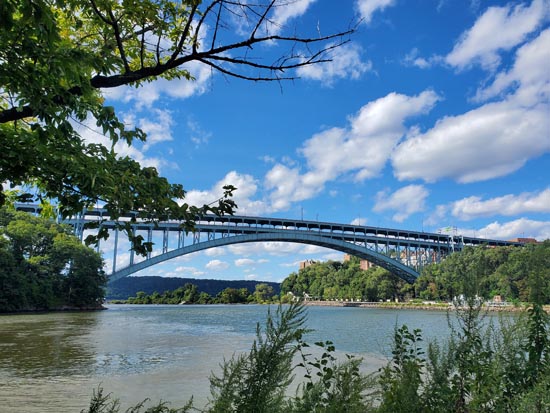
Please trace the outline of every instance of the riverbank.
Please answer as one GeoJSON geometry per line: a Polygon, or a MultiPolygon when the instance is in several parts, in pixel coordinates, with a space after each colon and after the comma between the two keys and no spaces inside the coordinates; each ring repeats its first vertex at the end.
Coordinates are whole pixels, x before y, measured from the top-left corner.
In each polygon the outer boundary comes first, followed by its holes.
{"type": "Polygon", "coordinates": [[[20,309],[16,311],[10,312],[0,312],[0,316],[7,315],[33,314],[41,314],[61,312],[86,312],[107,310],[108,308],[102,305],[96,306],[86,306],[82,307],[72,306],[63,306],[51,308],[43,309],[45,308],[30,308],[20,309]]]}
{"type": "MultiPolygon", "coordinates": [[[[334,301],[308,300],[303,303],[308,306],[320,306],[343,307],[375,308],[394,309],[420,310],[427,311],[443,311],[452,310],[455,308],[452,304],[441,302],[426,302],[422,303],[404,302],[365,302],[343,301],[334,301]]],[[[524,311],[530,307],[524,303],[517,306],[511,305],[484,304],[481,308],[488,311],[503,312],[519,312],[524,311]]],[[[545,311],[550,313],[550,305],[542,306],[545,311]]]]}

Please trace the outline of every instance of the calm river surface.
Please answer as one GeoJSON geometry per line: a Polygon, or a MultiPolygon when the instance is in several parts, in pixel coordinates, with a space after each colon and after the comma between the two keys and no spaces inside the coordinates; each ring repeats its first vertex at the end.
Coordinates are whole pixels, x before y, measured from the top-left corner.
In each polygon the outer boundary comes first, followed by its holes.
{"type": "MultiPolygon", "coordinates": [[[[162,399],[172,402],[172,407],[180,406],[194,394],[197,407],[205,406],[209,393],[209,376],[211,371],[219,372],[219,364],[234,353],[248,351],[254,337],[256,323],[264,320],[269,307],[259,305],[151,306],[109,305],[107,311],[80,313],[59,313],[0,316],[0,412],[12,413],[21,412],[78,412],[87,406],[93,389],[101,383],[105,390],[120,398],[123,407],[136,403],[147,397],[157,402],[162,399]]],[[[308,342],[332,340],[338,351],[364,356],[367,369],[375,370],[382,366],[388,353],[394,326],[406,324],[411,328],[422,328],[426,340],[449,336],[446,312],[360,308],[322,307],[308,307],[308,327],[316,331],[305,338],[308,342]]]]}

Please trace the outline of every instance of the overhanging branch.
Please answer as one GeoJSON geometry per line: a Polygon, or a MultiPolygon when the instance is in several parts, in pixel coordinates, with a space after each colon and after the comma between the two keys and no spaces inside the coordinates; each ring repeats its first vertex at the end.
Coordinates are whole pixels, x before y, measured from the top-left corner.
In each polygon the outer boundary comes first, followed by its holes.
{"type": "MultiPolygon", "coordinates": [[[[89,79],[90,87],[97,89],[111,88],[138,83],[138,82],[160,76],[185,64],[194,61],[203,63],[224,74],[245,80],[260,81],[275,81],[296,79],[296,76],[279,76],[283,72],[305,66],[332,61],[326,53],[348,42],[344,37],[352,34],[356,28],[333,34],[308,38],[296,35],[288,36],[276,34],[258,36],[260,26],[269,21],[269,12],[273,10],[275,2],[271,0],[259,11],[249,4],[234,1],[214,0],[204,10],[195,30],[191,30],[191,17],[183,26],[181,36],[175,44],[172,53],[163,63],[158,55],[155,62],[144,62],[143,54],[137,59],[141,59],[138,69],[131,69],[131,63],[125,53],[125,43],[141,33],[142,36],[147,32],[154,32],[154,27],[144,25],[142,29],[132,32],[133,36],[126,35],[119,30],[118,22],[113,13],[100,11],[94,0],[89,0],[93,11],[103,23],[115,29],[114,37],[119,55],[121,72],[109,75],[97,74],[89,79]],[[244,7],[256,16],[246,39],[218,46],[212,41],[208,50],[201,51],[198,47],[199,32],[208,15],[215,19],[213,39],[219,38],[221,10],[214,12],[214,5],[233,6],[244,7]],[[240,50],[252,51],[255,45],[272,42],[290,43],[296,45],[304,45],[309,52],[309,45],[329,42],[335,39],[340,39],[336,43],[301,56],[293,52],[281,56],[275,63],[266,64],[255,61],[245,53],[240,57],[233,57],[230,53],[240,50]],[[238,67],[256,69],[260,72],[256,75],[250,75],[243,71],[239,71],[238,67]],[[183,47],[188,38],[192,44],[190,50],[183,47]]],[[[12,107],[0,110],[0,123],[5,123],[40,115],[32,103],[21,107],[12,107]]],[[[50,102],[61,107],[71,104],[60,96],[81,96],[83,92],[80,87],[73,87],[65,91],[60,91],[59,95],[49,98],[50,102]]],[[[194,4],[189,11],[189,17],[198,15],[198,5],[194,4]]],[[[145,39],[142,37],[141,48],[145,39]]]]}

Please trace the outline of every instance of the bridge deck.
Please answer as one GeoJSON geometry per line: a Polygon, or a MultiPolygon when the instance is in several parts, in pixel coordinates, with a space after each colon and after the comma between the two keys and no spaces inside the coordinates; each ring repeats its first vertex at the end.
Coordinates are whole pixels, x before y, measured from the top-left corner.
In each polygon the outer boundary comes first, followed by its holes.
{"type": "MultiPolygon", "coordinates": [[[[366,259],[391,271],[408,281],[413,281],[418,275],[418,271],[423,265],[438,261],[451,252],[460,250],[465,246],[473,246],[486,245],[491,246],[522,245],[522,243],[428,232],[326,222],[250,216],[219,216],[208,214],[197,219],[192,238],[192,245],[184,245],[185,235],[180,222],[172,220],[160,222],[153,222],[137,218],[137,214],[132,214],[121,217],[117,222],[110,220],[106,210],[98,209],[85,210],[80,216],[63,221],[74,226],[78,235],[82,238],[86,223],[99,222],[102,227],[115,230],[115,245],[113,255],[113,279],[128,275],[136,271],[172,258],[210,248],[237,243],[275,241],[304,243],[334,249],[366,259]],[[116,271],[118,230],[118,225],[122,222],[130,222],[134,231],[146,231],[151,242],[153,232],[159,231],[163,233],[162,253],[150,254],[145,261],[135,263],[132,252],[130,259],[130,266],[116,271]],[[178,233],[178,247],[169,251],[168,233],[178,233]]],[[[21,210],[37,213],[41,207],[34,205],[22,204],[15,207],[21,210]]]]}

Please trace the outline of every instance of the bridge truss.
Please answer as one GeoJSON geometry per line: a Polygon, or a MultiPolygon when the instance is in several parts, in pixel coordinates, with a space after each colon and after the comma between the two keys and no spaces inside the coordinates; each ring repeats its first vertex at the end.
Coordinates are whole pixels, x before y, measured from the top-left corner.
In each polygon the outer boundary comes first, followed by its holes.
{"type": "MultiPolygon", "coordinates": [[[[453,252],[462,250],[466,246],[493,246],[522,245],[521,243],[464,236],[386,228],[314,221],[246,216],[228,216],[204,215],[196,223],[193,234],[186,234],[179,221],[170,221],[158,223],[138,222],[131,224],[134,232],[145,232],[147,242],[152,242],[154,234],[162,234],[162,242],[154,245],[159,246],[144,258],[138,257],[130,250],[129,265],[123,268],[118,268],[117,259],[119,248],[119,231],[116,222],[110,221],[106,211],[101,209],[91,209],[85,211],[78,217],[65,220],[62,222],[72,225],[77,236],[82,240],[85,232],[85,224],[99,221],[101,226],[113,231],[114,243],[112,262],[112,272],[109,276],[109,283],[149,267],[174,258],[203,250],[234,244],[271,241],[300,243],[319,246],[343,252],[369,261],[388,270],[408,282],[414,282],[423,266],[433,263],[437,263],[453,252]]],[[[40,213],[39,205],[19,204],[15,208],[26,212],[40,213]]],[[[132,216],[125,216],[119,221],[129,221],[132,216]]]]}
{"type": "Polygon", "coordinates": [[[65,221],[74,226],[76,234],[83,239],[84,223],[101,220],[103,226],[114,231],[114,246],[112,262],[112,273],[108,276],[111,282],[154,265],[177,257],[206,249],[242,243],[274,241],[300,243],[319,246],[343,252],[369,261],[386,269],[409,282],[414,282],[423,266],[439,262],[452,252],[461,250],[466,246],[477,246],[484,245],[493,246],[520,245],[512,242],[462,236],[395,229],[324,222],[245,216],[227,216],[205,215],[196,222],[195,231],[191,234],[187,234],[183,231],[179,222],[171,221],[155,224],[138,222],[132,225],[134,231],[145,232],[147,241],[151,242],[154,234],[162,234],[162,244],[144,259],[139,261],[130,250],[129,265],[123,268],[117,268],[117,256],[119,237],[115,222],[107,220],[102,209],[88,210],[78,218],[65,221]]]}

